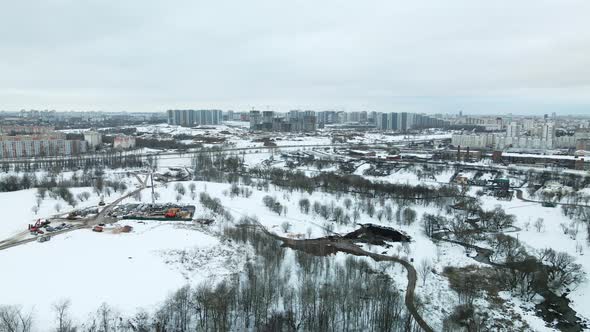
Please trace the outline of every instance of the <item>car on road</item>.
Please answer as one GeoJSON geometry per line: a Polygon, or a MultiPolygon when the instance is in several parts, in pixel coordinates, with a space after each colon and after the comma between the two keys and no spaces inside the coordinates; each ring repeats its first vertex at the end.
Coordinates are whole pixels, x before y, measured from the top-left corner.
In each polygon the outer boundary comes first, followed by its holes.
{"type": "Polygon", "coordinates": [[[54,227],[49,226],[45,227],[45,228],[47,232],[54,232],[56,229],[54,227]]]}
{"type": "Polygon", "coordinates": [[[44,242],[48,241],[52,238],[48,235],[43,235],[45,236],[41,236],[37,238],[37,241],[41,243],[44,242]]]}

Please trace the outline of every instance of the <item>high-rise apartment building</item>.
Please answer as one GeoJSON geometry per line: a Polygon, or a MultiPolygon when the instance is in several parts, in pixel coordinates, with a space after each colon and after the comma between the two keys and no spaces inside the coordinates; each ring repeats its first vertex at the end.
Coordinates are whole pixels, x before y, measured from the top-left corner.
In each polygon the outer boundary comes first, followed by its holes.
{"type": "Polygon", "coordinates": [[[426,115],[413,113],[402,112],[400,113],[377,113],[375,116],[375,125],[377,129],[389,131],[397,131],[404,132],[408,130],[415,129],[438,128],[443,128],[449,126],[449,122],[444,120],[438,119],[434,117],[426,115]]]}
{"type": "Polygon", "coordinates": [[[223,118],[221,110],[168,110],[167,113],[168,124],[173,125],[187,126],[188,127],[198,125],[216,125],[221,124],[223,118]]]}
{"type": "Polygon", "coordinates": [[[56,132],[34,135],[0,136],[0,158],[20,158],[33,157],[56,156],[64,156],[77,155],[87,151],[87,142],[80,140],[67,140],[65,134],[56,132]]]}
{"type": "Polygon", "coordinates": [[[289,112],[285,115],[278,115],[271,111],[263,111],[262,113],[253,109],[250,113],[250,129],[253,130],[269,131],[292,132],[309,132],[317,130],[317,118],[314,111],[304,111],[294,110],[289,112]]]}

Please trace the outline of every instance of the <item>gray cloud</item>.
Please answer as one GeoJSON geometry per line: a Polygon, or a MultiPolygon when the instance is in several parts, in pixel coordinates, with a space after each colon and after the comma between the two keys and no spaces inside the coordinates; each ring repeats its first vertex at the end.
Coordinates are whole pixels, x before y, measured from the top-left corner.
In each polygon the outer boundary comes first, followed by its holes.
{"type": "Polygon", "coordinates": [[[173,107],[216,107],[243,110],[250,107],[331,109],[403,110],[433,112],[463,111],[472,112],[585,112],[590,102],[590,6],[589,1],[495,1],[488,3],[464,0],[403,2],[399,1],[214,1],[29,1],[4,3],[0,16],[0,109],[41,108],[158,111],[173,107]]]}

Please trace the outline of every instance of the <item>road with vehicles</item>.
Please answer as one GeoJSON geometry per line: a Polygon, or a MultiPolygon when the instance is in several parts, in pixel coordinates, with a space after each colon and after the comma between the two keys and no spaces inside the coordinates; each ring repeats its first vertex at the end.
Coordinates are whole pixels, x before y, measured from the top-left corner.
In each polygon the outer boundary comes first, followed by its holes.
{"type": "MultiPolygon", "coordinates": [[[[146,175],[146,178],[142,180],[137,174],[134,174],[137,178],[140,184],[140,186],[135,190],[123,195],[111,203],[107,205],[94,217],[80,221],[80,224],[69,228],[45,234],[52,237],[71,232],[76,230],[92,228],[94,226],[103,223],[107,223],[108,219],[108,213],[117,205],[126,198],[131,197],[143,189],[147,188],[147,181],[150,175],[146,175]]],[[[23,239],[21,238],[30,232],[27,231],[16,235],[11,238],[1,241],[0,242],[0,251],[28,243],[37,241],[38,236],[23,239]]]]}

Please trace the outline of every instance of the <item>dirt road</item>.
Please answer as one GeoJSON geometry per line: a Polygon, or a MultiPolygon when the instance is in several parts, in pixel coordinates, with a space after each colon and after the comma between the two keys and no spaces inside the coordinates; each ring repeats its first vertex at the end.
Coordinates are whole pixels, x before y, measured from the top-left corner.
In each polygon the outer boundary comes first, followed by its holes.
{"type": "Polygon", "coordinates": [[[389,261],[401,264],[406,269],[408,282],[405,297],[405,305],[412,316],[423,331],[432,332],[433,330],[424,319],[418,311],[415,302],[415,290],[417,282],[417,272],[411,263],[407,261],[397,257],[373,253],[365,250],[355,244],[353,239],[347,239],[335,237],[330,237],[318,239],[314,239],[300,240],[282,237],[267,230],[263,225],[258,222],[254,221],[255,225],[268,235],[283,242],[285,246],[289,247],[293,249],[307,252],[311,254],[320,255],[324,255],[334,253],[339,251],[357,256],[363,256],[370,257],[376,261],[389,261]]]}

